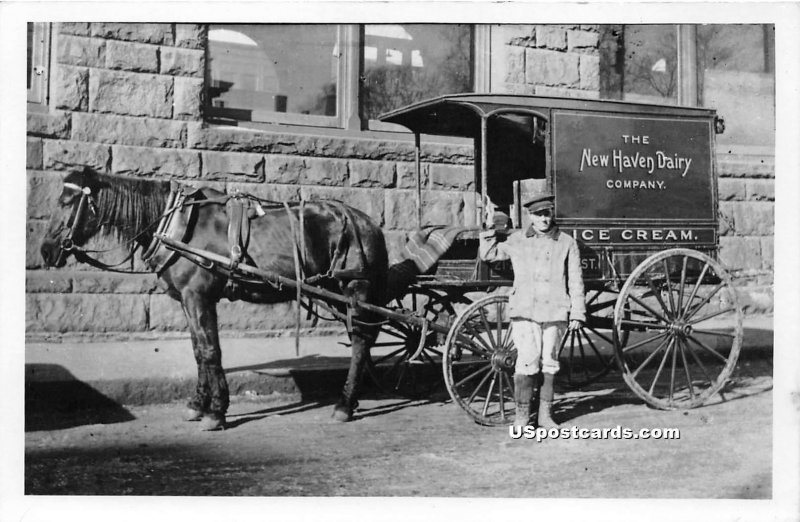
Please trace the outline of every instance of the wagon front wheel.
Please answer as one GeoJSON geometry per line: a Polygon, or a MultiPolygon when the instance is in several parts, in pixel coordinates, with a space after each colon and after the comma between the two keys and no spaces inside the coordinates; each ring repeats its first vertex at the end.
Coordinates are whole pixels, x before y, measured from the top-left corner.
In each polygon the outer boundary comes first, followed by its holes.
{"type": "Polygon", "coordinates": [[[510,424],[513,420],[515,405],[514,400],[513,375],[517,353],[510,336],[511,326],[507,312],[508,297],[504,295],[495,295],[478,300],[462,311],[451,328],[444,346],[443,369],[446,386],[453,401],[478,423],[487,426],[498,426],[510,424]]]}
{"type": "Polygon", "coordinates": [[[730,276],[720,264],[705,254],[689,249],[673,249],[650,256],[633,271],[623,287],[615,307],[614,322],[616,336],[630,334],[627,345],[618,342],[615,348],[624,379],[635,394],[651,405],[663,409],[686,409],[702,405],[725,386],[737,362],[742,340],[742,310],[730,276]]]}

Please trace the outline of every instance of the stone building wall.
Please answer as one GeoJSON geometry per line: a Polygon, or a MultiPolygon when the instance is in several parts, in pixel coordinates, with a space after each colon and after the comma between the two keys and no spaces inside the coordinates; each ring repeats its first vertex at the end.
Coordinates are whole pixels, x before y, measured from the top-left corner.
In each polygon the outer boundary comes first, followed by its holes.
{"type": "MultiPolygon", "coordinates": [[[[96,335],[158,335],[186,329],[180,306],[162,293],[153,275],[104,273],[72,261],[62,270],[45,270],[38,248],[64,173],[88,165],[101,172],[120,175],[178,179],[194,185],[209,185],[226,190],[241,189],[275,201],[320,197],[337,198],[367,213],[385,230],[391,258],[397,255],[409,232],[416,229],[413,143],[366,135],[357,137],[303,134],[211,126],[203,123],[203,89],[207,35],[205,26],[189,24],[62,23],[59,27],[52,63],[50,107],[45,111],[28,111],[27,174],[26,330],[29,337],[49,337],[74,332],[96,335]]],[[[722,260],[743,276],[745,304],[750,313],[771,312],[774,220],[774,161],[772,157],[736,155],[721,151],[718,155],[722,260]]],[[[508,26],[495,28],[492,38],[493,90],[497,92],[599,98],[597,26],[508,26]]],[[[474,167],[471,146],[423,145],[423,225],[468,223],[474,213],[474,167]]],[[[267,307],[224,301],[219,308],[221,329],[252,333],[292,328],[294,318],[291,303],[267,307]]],[[[105,261],[124,258],[120,250],[107,254],[105,261]]],[[[114,247],[113,240],[100,240],[93,246],[114,247]]]]}

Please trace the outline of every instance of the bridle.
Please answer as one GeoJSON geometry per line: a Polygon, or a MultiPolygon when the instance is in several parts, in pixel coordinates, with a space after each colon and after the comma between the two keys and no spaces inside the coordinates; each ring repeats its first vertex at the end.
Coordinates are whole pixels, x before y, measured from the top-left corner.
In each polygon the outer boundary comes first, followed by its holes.
{"type": "Polygon", "coordinates": [[[77,207],[72,218],[72,225],[69,229],[66,235],[60,242],[60,248],[67,253],[76,251],[78,248],[74,243],[73,237],[74,237],[82,220],[84,208],[88,207],[91,212],[96,215],[97,211],[90,187],[82,187],[73,183],[65,182],[64,187],[81,192],[81,196],[77,207]]]}

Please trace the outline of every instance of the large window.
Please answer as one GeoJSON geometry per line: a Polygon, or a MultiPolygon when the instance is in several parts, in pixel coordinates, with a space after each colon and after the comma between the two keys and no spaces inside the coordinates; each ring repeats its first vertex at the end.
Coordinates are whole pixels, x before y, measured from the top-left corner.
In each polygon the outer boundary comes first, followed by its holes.
{"type": "Polygon", "coordinates": [[[761,147],[774,145],[775,128],[774,60],[775,50],[773,25],[747,24],[721,25],[600,25],[600,98],[663,104],[676,104],[714,108],[725,121],[725,132],[717,137],[717,144],[734,147],[761,147]]]}
{"type": "Polygon", "coordinates": [[[468,25],[448,24],[383,24],[362,26],[262,24],[258,25],[211,25],[209,29],[209,61],[208,113],[213,119],[337,127],[360,130],[368,127],[379,114],[404,105],[442,94],[468,92],[474,90],[474,28],[468,25]]]}

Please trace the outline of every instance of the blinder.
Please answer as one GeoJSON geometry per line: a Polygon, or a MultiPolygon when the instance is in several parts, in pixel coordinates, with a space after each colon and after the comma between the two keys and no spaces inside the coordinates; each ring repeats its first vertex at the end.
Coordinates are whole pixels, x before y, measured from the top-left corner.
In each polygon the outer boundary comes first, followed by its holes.
{"type": "Polygon", "coordinates": [[[65,237],[61,240],[60,247],[64,252],[70,252],[76,249],[73,239],[83,218],[84,208],[88,205],[89,210],[96,215],[97,211],[96,206],[89,187],[82,187],[73,183],[65,182],[63,187],[82,192],[78,205],[72,218],[72,225],[69,229],[65,237]]]}

